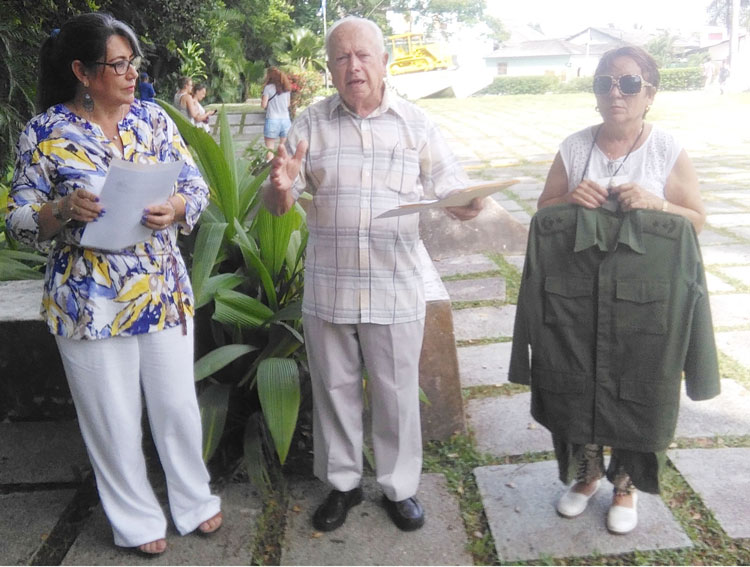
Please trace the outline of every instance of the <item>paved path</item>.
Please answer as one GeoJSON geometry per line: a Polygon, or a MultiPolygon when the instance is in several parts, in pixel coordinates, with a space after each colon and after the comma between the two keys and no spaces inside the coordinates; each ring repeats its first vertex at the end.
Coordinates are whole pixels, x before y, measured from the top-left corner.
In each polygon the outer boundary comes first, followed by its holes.
{"type": "MultiPolygon", "coordinates": [[[[750,180],[745,157],[750,154],[750,129],[721,122],[710,105],[707,114],[689,114],[699,126],[688,132],[679,117],[663,110],[663,119],[685,141],[701,177],[703,195],[709,209],[708,223],[700,238],[707,267],[717,342],[721,352],[722,396],[710,402],[694,403],[684,398],[674,447],[669,451],[671,484],[693,495],[700,517],[686,519],[671,487],[663,498],[645,494],[640,503],[641,523],[629,536],[611,536],[603,526],[610,492],[602,488],[584,515],[573,522],[556,516],[553,504],[565,489],[556,479],[549,434],[529,417],[529,393],[507,387],[507,372],[517,279],[524,259],[517,255],[478,254],[443,259],[438,265],[452,299],[458,302],[453,313],[467,420],[474,448],[493,464],[476,467],[473,477],[488,531],[465,529],[461,508],[473,495],[457,493],[442,474],[424,474],[421,493],[429,518],[422,531],[407,535],[392,527],[379,502],[380,494],[370,477],[365,482],[366,501],[352,511],[351,521],[333,534],[319,534],[310,527],[309,515],[324,493],[320,484],[308,478],[289,478],[288,508],[274,512],[247,483],[228,483],[218,488],[224,497],[227,525],[212,538],[170,536],[170,550],[162,557],[148,560],[112,547],[111,535],[95,495],[86,458],[75,424],[0,424],[0,564],[259,564],[268,550],[255,538],[274,521],[284,529],[266,536],[281,549],[271,560],[284,564],[472,564],[467,545],[483,541],[499,561],[510,563],[575,558],[597,563],[596,557],[637,551],[686,550],[701,544],[691,523],[707,521],[700,514],[709,516],[713,533],[742,545],[750,535],[750,514],[745,513],[750,496],[750,360],[750,180]],[[713,126],[719,123],[728,125],[721,136],[713,126]]],[[[572,99],[564,121],[531,111],[519,114],[512,96],[501,110],[490,112],[472,99],[456,111],[455,102],[426,102],[473,177],[479,180],[514,177],[519,183],[496,199],[519,223],[528,224],[556,146],[564,135],[594,119],[593,110],[572,99]]],[[[699,93],[692,102],[705,104],[699,93]]]]}

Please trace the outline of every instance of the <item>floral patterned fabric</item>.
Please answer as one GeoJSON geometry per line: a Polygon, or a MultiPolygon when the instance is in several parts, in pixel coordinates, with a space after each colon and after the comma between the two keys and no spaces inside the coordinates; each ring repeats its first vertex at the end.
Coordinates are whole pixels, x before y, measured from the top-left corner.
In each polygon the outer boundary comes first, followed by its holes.
{"type": "Polygon", "coordinates": [[[52,334],[74,339],[94,339],[142,334],[176,326],[194,313],[193,297],[186,267],[176,243],[178,227],[185,235],[191,231],[208,200],[208,189],[174,124],[158,105],[135,100],[118,126],[125,155],[104,134],[100,127],[72,113],[65,105],[59,104],[30,120],[19,139],[17,160],[9,198],[6,222],[11,237],[40,250],[49,252],[41,311],[52,334]],[[141,163],[185,161],[174,190],[186,201],[186,220],[165,230],[153,232],[149,240],[116,252],[79,247],[85,223],[70,222],[50,241],[39,241],[39,210],[46,202],[60,198],[79,188],[90,190],[101,188],[112,158],[141,163]]]}

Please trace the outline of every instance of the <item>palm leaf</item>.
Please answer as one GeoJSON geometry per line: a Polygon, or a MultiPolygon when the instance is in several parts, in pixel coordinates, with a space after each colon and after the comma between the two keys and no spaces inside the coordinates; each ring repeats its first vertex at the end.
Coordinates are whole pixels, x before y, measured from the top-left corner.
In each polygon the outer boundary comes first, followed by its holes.
{"type": "Polygon", "coordinates": [[[195,363],[194,368],[195,381],[198,382],[220,370],[235,360],[247,353],[257,350],[257,347],[241,344],[232,344],[217,348],[202,357],[195,363]]]}
{"type": "Polygon", "coordinates": [[[230,386],[221,384],[212,384],[202,392],[198,399],[200,411],[203,435],[203,456],[204,462],[208,462],[212,457],[218,446],[224,430],[228,408],[229,397],[231,388],[230,386]]]}
{"type": "MultiPolygon", "coordinates": [[[[254,241],[250,239],[240,226],[236,226],[236,231],[235,236],[232,241],[239,246],[246,264],[253,269],[260,279],[270,307],[274,311],[278,310],[278,301],[274,282],[268,270],[261,260],[257,253],[257,247],[254,241]]],[[[235,219],[236,225],[240,223],[235,219]]]]}
{"type": "Polygon", "coordinates": [[[258,367],[257,376],[258,393],[265,420],[273,440],[276,451],[281,463],[285,462],[296,426],[300,401],[299,369],[292,359],[269,358],[262,361],[258,367]]]}
{"type": "Polygon", "coordinates": [[[299,226],[300,218],[294,209],[279,217],[273,215],[263,207],[256,216],[256,221],[261,257],[274,278],[278,277],[283,265],[292,232],[299,226]]]}
{"type": "Polygon", "coordinates": [[[207,285],[209,277],[215,265],[216,259],[222,244],[227,225],[226,223],[201,223],[199,229],[194,246],[191,279],[197,308],[209,302],[212,297],[207,291],[207,285]]]}
{"type": "Polygon", "coordinates": [[[242,328],[256,328],[263,325],[274,313],[270,308],[261,302],[254,298],[238,292],[230,290],[219,290],[214,298],[215,302],[215,311],[212,318],[219,322],[242,328]]]}
{"type": "Polygon", "coordinates": [[[246,470],[251,482],[261,493],[266,494],[271,490],[271,481],[269,476],[264,452],[265,438],[265,432],[262,417],[260,412],[255,412],[248,420],[245,426],[243,444],[243,458],[246,470]]]}

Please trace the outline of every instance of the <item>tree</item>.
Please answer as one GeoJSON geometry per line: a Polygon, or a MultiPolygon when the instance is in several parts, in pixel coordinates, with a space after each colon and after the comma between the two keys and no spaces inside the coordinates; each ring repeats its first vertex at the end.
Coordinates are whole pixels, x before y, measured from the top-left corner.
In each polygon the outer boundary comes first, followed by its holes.
{"type": "MultiPolygon", "coordinates": [[[[731,16],[732,0],[712,0],[706,9],[710,25],[717,25],[725,27],[729,32],[731,24],[731,16]]],[[[740,0],[740,27],[750,30],[750,0],[740,0]]]]}
{"type": "Polygon", "coordinates": [[[394,0],[391,9],[395,11],[406,12],[410,14],[416,14],[416,20],[425,19],[429,21],[428,28],[443,28],[450,20],[468,23],[477,23],[483,16],[486,5],[485,0],[394,0]]]}
{"type": "Polygon", "coordinates": [[[293,66],[308,70],[316,70],[325,71],[324,38],[304,28],[297,28],[284,37],[274,45],[274,56],[278,64],[288,66],[293,66]]]}
{"type": "Polygon", "coordinates": [[[649,42],[645,47],[647,52],[652,55],[660,68],[672,67],[677,59],[674,52],[674,43],[677,37],[672,35],[667,31],[662,31],[660,35],[649,42]]]}

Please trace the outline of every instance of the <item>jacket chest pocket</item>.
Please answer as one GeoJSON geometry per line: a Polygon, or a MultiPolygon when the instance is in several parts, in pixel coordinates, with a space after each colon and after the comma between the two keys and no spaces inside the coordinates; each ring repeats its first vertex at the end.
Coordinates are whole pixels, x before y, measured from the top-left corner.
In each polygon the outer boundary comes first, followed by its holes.
{"type": "Polygon", "coordinates": [[[561,326],[580,326],[584,324],[587,328],[593,324],[594,318],[594,300],[593,296],[594,280],[590,278],[571,276],[549,276],[545,278],[544,295],[544,320],[545,324],[561,326]]]}
{"type": "Polygon", "coordinates": [[[616,284],[615,323],[618,329],[628,332],[639,332],[651,334],[665,334],[667,330],[667,322],[669,291],[669,284],[663,281],[645,280],[618,280],[616,284]]]}

